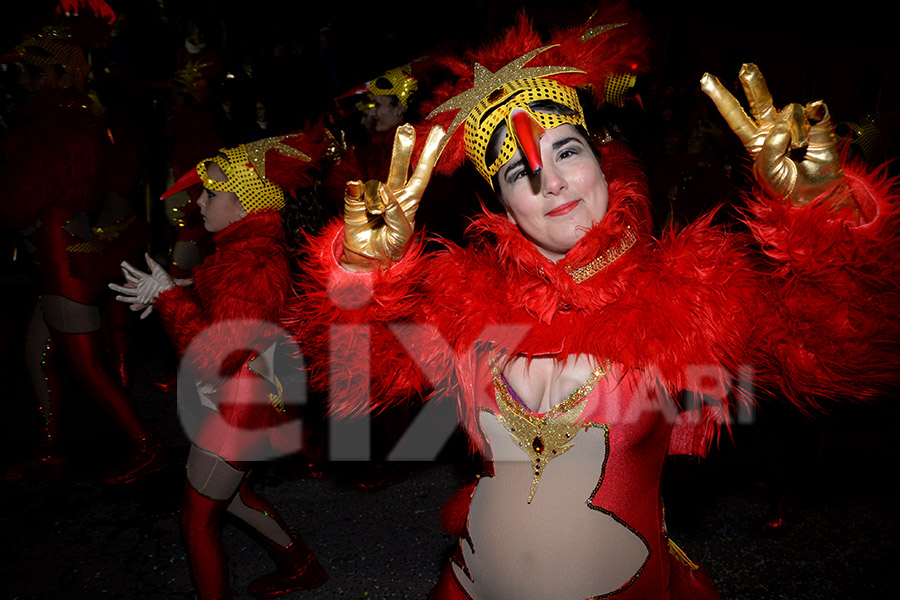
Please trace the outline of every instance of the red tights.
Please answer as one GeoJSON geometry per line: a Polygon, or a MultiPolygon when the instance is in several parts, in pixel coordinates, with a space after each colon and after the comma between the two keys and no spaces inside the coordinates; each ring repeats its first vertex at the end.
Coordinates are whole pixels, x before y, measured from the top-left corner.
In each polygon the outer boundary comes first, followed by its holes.
{"type": "Polygon", "coordinates": [[[284,546],[290,543],[288,528],[271,503],[254,493],[248,486],[246,474],[240,481],[237,493],[222,499],[213,499],[202,494],[187,481],[181,510],[180,524],[187,548],[192,572],[198,597],[202,600],[231,599],[227,559],[222,537],[223,516],[226,512],[240,519],[268,543],[284,546]]]}

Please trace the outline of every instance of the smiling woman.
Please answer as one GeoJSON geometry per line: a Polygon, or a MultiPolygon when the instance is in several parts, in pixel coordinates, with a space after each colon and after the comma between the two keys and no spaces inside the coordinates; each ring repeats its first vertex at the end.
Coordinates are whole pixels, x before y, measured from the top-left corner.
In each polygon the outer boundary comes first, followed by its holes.
{"type": "Polygon", "coordinates": [[[561,260],[594,225],[600,223],[607,211],[608,201],[607,183],[591,144],[573,125],[566,124],[547,131],[540,141],[540,152],[543,166],[537,175],[530,171],[520,149],[498,172],[499,194],[510,221],[549,259],[555,262],[561,260]]]}
{"type": "Polygon", "coordinates": [[[432,127],[412,176],[407,171],[417,146],[414,126],[398,127],[388,180],[348,183],[344,217],[311,243],[314,261],[296,287],[288,318],[319,388],[327,391],[334,416],[376,411],[416,398],[457,397],[461,423],[485,469],[451,501],[446,526],[459,538],[458,547],[430,596],[431,600],[585,600],[705,600],[718,597],[705,572],[668,538],[661,495],[661,472],[669,454],[705,454],[719,432],[751,397],[740,375],[753,371],[753,383],[811,410],[824,398],[875,398],[897,380],[900,368],[895,342],[900,333],[898,204],[891,184],[853,165],[841,165],[822,104],[776,112],[767,86],[757,68],[747,64],[739,74],[752,109],[748,117],[715,77],[703,77],[702,86],[755,159],[758,186],[745,209],[747,231],[713,225],[711,216],[654,240],[650,234],[646,176],[623,143],[589,135],[575,86],[602,104],[608,84],[644,62],[645,40],[637,16],[615,6],[544,41],[524,17],[493,44],[445,62],[456,80],[434,92],[433,110],[419,128],[432,127]],[[451,175],[466,157],[498,194],[506,213],[477,215],[469,231],[471,243],[431,253],[414,233],[416,211],[440,149],[439,171],[451,175]],[[790,151],[791,139],[807,133],[807,159],[790,151]]]}

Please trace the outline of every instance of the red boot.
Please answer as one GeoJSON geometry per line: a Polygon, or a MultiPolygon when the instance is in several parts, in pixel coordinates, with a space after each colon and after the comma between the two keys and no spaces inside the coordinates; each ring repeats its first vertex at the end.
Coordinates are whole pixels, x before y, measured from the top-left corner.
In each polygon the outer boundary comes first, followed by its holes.
{"type": "Polygon", "coordinates": [[[173,373],[164,376],[153,382],[153,386],[158,390],[165,393],[173,392],[177,390],[177,374],[173,373]]]}
{"type": "Polygon", "coordinates": [[[327,574],[299,534],[292,533],[293,540],[287,547],[280,547],[269,543],[269,553],[276,564],[276,570],[253,581],[248,587],[248,594],[254,598],[265,599],[275,598],[297,590],[312,589],[322,585],[328,578],[327,574]]]}
{"type": "Polygon", "coordinates": [[[161,470],[168,466],[168,456],[163,445],[152,436],[144,436],[134,442],[134,447],[129,453],[123,463],[107,475],[105,479],[108,484],[117,485],[123,485],[132,483],[144,477],[161,470]]]}

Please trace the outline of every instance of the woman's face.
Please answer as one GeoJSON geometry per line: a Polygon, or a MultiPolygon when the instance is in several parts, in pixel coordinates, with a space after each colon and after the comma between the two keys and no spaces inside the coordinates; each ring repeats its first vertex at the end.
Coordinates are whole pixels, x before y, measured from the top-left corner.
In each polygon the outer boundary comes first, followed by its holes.
{"type": "Polygon", "coordinates": [[[541,253],[554,262],[560,261],[590,229],[605,216],[608,205],[608,193],[607,182],[592,148],[573,125],[565,124],[546,131],[540,142],[543,169],[536,175],[530,173],[520,150],[498,171],[498,192],[509,218],[538,249],[541,253]]]}
{"type": "MultiPolygon", "coordinates": [[[[221,231],[243,218],[247,214],[235,193],[204,189],[197,202],[203,217],[204,227],[208,232],[215,233],[221,231]]],[[[227,181],[227,177],[217,163],[207,162],[206,165],[208,178],[219,181],[227,181]]]]}
{"type": "Polygon", "coordinates": [[[403,123],[404,114],[405,112],[402,104],[392,96],[381,95],[373,96],[373,105],[366,114],[370,118],[372,128],[378,132],[388,132],[397,126],[403,123]]]}

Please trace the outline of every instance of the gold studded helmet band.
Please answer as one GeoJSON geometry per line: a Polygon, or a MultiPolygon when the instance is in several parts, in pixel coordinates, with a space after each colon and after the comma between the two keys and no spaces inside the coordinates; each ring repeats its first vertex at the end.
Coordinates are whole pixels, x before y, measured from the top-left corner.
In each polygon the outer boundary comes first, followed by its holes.
{"type": "Polygon", "coordinates": [[[209,190],[234,193],[247,213],[269,210],[280,211],[285,205],[285,195],[314,183],[309,171],[332,147],[332,138],[327,135],[323,125],[320,121],[306,131],[288,135],[266,138],[234,147],[220,149],[217,155],[200,161],[195,168],[187,171],[162,194],[162,200],[199,183],[209,190]],[[227,182],[209,178],[207,165],[211,162],[219,166],[227,178],[227,182]]]}
{"type": "Polygon", "coordinates": [[[511,81],[496,89],[478,103],[466,119],[464,139],[466,155],[474,164],[481,175],[492,185],[492,177],[509,161],[519,148],[519,143],[509,119],[516,108],[526,111],[545,131],[564,124],[584,125],[583,111],[575,89],[546,78],[523,78],[511,81]],[[497,127],[504,123],[508,127],[498,156],[488,166],[486,155],[491,138],[497,127]],[[531,107],[535,101],[554,101],[574,111],[567,115],[539,111],[531,107]]]}
{"type": "Polygon", "coordinates": [[[375,96],[381,95],[386,96],[395,95],[406,110],[408,107],[408,101],[410,97],[417,89],[418,85],[416,79],[411,76],[408,65],[389,70],[382,75],[368,82],[367,85],[370,95],[375,96]]]}
{"type": "Polygon", "coordinates": [[[565,124],[584,125],[585,108],[601,108],[607,101],[618,102],[621,94],[612,88],[629,81],[610,80],[618,74],[638,75],[645,67],[649,41],[640,15],[622,3],[603,3],[600,7],[583,21],[567,27],[551,27],[549,36],[536,30],[530,17],[522,11],[511,26],[490,43],[438,61],[435,68],[446,69],[451,76],[432,88],[422,106],[428,126],[442,126],[446,132],[436,169],[439,174],[450,175],[469,160],[489,182],[501,167],[520,149],[532,172],[540,168],[539,143],[542,132],[565,124]],[[508,135],[488,149],[491,137],[505,121],[508,135]],[[542,100],[556,102],[572,110],[557,110],[534,103],[542,100]]]}
{"type": "Polygon", "coordinates": [[[79,86],[83,83],[90,71],[90,66],[81,48],[72,41],[63,30],[51,27],[47,27],[41,32],[23,40],[15,49],[18,58],[22,63],[40,66],[58,66],[74,78],[79,86]]]}
{"type": "Polygon", "coordinates": [[[285,204],[285,198],[283,190],[258,174],[247,152],[246,146],[242,144],[238,147],[220,150],[219,154],[198,163],[196,170],[203,186],[209,190],[235,193],[247,214],[265,210],[281,210],[285,204]],[[209,178],[206,165],[209,161],[218,165],[227,177],[227,182],[209,178]]]}

